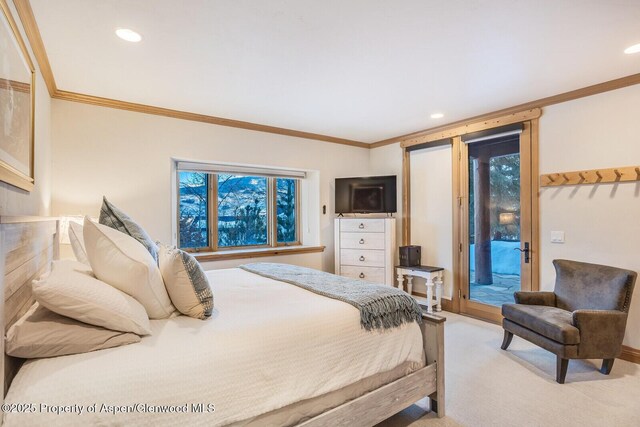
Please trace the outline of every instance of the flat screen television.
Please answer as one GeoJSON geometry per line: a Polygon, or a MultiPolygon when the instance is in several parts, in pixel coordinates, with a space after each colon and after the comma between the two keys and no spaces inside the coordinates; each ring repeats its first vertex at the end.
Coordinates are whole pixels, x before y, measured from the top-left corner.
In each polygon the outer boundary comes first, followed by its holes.
{"type": "Polygon", "coordinates": [[[337,178],[335,181],[335,212],[339,214],[352,213],[395,213],[397,209],[396,197],[397,191],[395,174],[390,176],[359,177],[347,178],[337,178]]]}

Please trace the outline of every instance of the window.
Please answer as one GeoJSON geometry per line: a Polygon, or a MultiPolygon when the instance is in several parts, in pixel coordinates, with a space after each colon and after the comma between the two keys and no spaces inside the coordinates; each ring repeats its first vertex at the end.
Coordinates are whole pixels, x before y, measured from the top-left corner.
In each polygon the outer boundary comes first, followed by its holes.
{"type": "Polygon", "coordinates": [[[179,247],[192,251],[219,251],[235,249],[300,245],[300,208],[300,178],[288,176],[265,176],[264,169],[255,169],[260,173],[251,174],[250,168],[243,168],[238,172],[231,171],[229,167],[217,171],[179,170],[182,163],[178,162],[178,237],[179,247]]]}
{"type": "Polygon", "coordinates": [[[248,246],[260,246],[268,244],[268,187],[267,178],[263,177],[247,176],[228,174],[217,174],[215,178],[217,185],[217,224],[218,236],[217,240],[218,248],[248,246]]]}
{"type": "Polygon", "coordinates": [[[208,231],[209,213],[208,205],[209,193],[209,181],[206,173],[183,172],[179,172],[179,227],[180,233],[179,246],[182,248],[188,248],[209,247],[209,235],[208,231]]]}

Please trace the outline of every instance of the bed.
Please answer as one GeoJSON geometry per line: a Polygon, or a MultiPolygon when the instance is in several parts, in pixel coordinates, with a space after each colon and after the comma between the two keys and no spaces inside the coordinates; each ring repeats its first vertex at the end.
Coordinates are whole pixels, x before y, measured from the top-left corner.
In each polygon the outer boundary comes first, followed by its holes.
{"type": "MultiPolygon", "coordinates": [[[[181,423],[196,425],[374,425],[428,395],[438,416],[444,416],[443,318],[424,315],[422,325],[412,323],[390,330],[368,332],[360,327],[358,310],[348,304],[312,293],[291,285],[238,269],[208,271],[215,298],[214,318],[204,322],[184,316],[152,321],[153,334],[137,344],[89,353],[26,361],[5,357],[4,363],[4,425],[48,425],[127,424],[170,425],[181,423]],[[17,409],[19,404],[27,404],[29,414],[17,409]]],[[[58,222],[51,218],[1,218],[0,222],[2,241],[5,331],[33,304],[29,282],[44,272],[58,252],[58,222]]]]}

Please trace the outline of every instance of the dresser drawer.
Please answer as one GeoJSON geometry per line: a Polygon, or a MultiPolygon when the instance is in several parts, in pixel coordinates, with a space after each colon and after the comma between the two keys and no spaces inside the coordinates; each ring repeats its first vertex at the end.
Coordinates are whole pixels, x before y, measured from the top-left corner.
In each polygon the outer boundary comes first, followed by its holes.
{"type": "Polygon", "coordinates": [[[364,232],[360,233],[356,232],[344,232],[340,234],[340,239],[341,247],[345,249],[376,249],[385,250],[385,234],[383,233],[364,232]]]}
{"type": "Polygon", "coordinates": [[[347,219],[340,219],[340,232],[370,232],[383,233],[385,230],[385,221],[383,218],[377,219],[363,219],[365,220],[349,218],[347,219]]]}
{"type": "Polygon", "coordinates": [[[348,249],[342,249],[340,256],[340,265],[360,266],[381,267],[385,266],[385,250],[370,250],[348,249]]]}
{"type": "Polygon", "coordinates": [[[341,266],[341,275],[351,278],[364,280],[375,283],[384,284],[385,282],[385,269],[376,267],[367,267],[345,266],[341,266]]]}

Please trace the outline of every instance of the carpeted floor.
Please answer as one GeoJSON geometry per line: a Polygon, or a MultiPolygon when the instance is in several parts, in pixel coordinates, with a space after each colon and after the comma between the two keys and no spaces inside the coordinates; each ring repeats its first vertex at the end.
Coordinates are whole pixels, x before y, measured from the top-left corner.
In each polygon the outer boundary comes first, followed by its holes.
{"type": "Polygon", "coordinates": [[[580,426],[640,426],[640,365],[616,359],[611,375],[606,377],[598,372],[601,361],[570,361],[566,384],[560,385],[555,382],[555,356],[515,336],[508,351],[499,350],[502,339],[502,329],[496,325],[449,313],[444,313],[448,319],[445,325],[446,417],[439,419],[426,411],[426,401],[421,401],[381,423],[377,427],[468,426],[559,426],[563,427],[580,426]]]}

